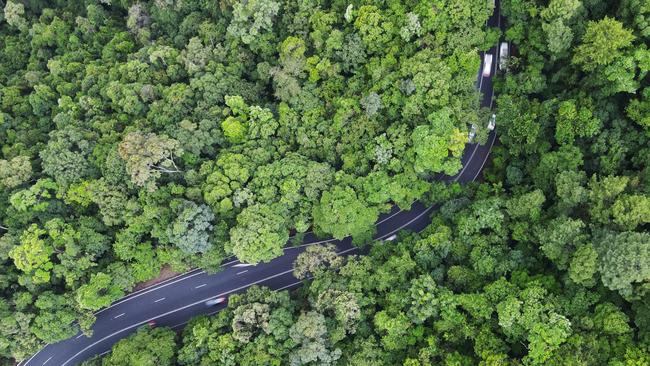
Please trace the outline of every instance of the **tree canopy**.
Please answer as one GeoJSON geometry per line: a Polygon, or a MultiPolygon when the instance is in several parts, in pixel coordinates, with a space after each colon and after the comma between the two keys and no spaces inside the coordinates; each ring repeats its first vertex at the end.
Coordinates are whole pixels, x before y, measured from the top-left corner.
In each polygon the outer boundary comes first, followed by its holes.
{"type": "Polygon", "coordinates": [[[643,0],[499,0],[504,30],[486,27],[494,2],[479,0],[368,1],[330,2],[276,0],[178,1],[84,0],[30,1],[8,0],[0,3],[0,334],[0,364],[26,359],[45,343],[57,343],[81,330],[89,334],[95,312],[167,268],[180,273],[194,267],[214,269],[231,254],[248,263],[268,262],[309,231],[321,237],[352,238],[356,245],[371,245],[371,256],[344,260],[328,249],[310,250],[296,263],[295,274],[307,281],[304,290],[290,294],[257,289],[233,297],[226,312],[191,323],[180,344],[168,331],[140,331],[109,357],[114,364],[352,364],[356,365],[509,364],[647,364],[650,292],[648,260],[650,213],[650,75],[650,10],[643,0]],[[453,175],[462,169],[461,155],[473,124],[479,142],[487,136],[488,113],[475,86],[481,51],[489,51],[500,39],[509,43],[509,53],[492,77],[498,139],[480,182],[467,188],[431,182],[441,174],[453,175]],[[377,218],[395,205],[405,210],[416,200],[439,204],[429,228],[419,236],[402,234],[397,242],[370,243],[377,218]]]}

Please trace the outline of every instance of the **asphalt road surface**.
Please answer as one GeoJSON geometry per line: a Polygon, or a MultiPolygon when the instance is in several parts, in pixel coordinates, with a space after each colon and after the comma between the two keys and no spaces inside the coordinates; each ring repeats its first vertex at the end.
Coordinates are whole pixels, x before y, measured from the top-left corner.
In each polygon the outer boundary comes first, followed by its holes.
{"type": "MultiPolygon", "coordinates": [[[[212,314],[224,308],[225,304],[207,307],[205,301],[243,291],[253,285],[261,285],[278,290],[299,286],[301,282],[292,276],[292,265],[297,256],[310,245],[333,243],[340,254],[351,254],[358,251],[349,238],[340,241],[332,239],[320,240],[309,232],[304,238],[302,245],[285,248],[285,254],[269,262],[253,266],[241,263],[234,259],[223,264],[221,272],[210,275],[201,270],[194,270],[167,280],[149,288],[130,294],[96,313],[97,319],[93,327],[94,334],[89,339],[80,333],[62,342],[47,345],[28,360],[21,362],[18,366],[73,366],[96,355],[108,353],[114,343],[134,332],[140,327],[153,320],[158,326],[181,327],[193,317],[202,314],[212,314]]],[[[391,212],[381,215],[377,223],[376,240],[389,238],[401,230],[422,231],[429,223],[430,212],[436,207],[427,207],[416,201],[407,212],[394,207],[391,212]]],[[[462,157],[463,169],[455,176],[437,176],[441,181],[466,183],[475,181],[486,162],[496,137],[496,130],[490,132],[487,143],[483,145],[467,143],[462,157]]],[[[482,77],[483,63],[477,77],[477,87],[482,93],[481,106],[492,108],[493,90],[491,77],[482,77]]],[[[497,0],[497,9],[488,21],[489,27],[502,27],[497,0]]],[[[494,56],[491,75],[495,75],[498,62],[497,46],[487,51],[494,56]]]]}

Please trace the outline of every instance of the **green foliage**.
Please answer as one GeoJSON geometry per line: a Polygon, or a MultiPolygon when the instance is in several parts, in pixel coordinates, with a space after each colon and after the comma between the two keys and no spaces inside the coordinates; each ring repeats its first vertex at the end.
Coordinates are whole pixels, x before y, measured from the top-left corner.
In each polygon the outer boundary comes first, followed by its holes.
{"type": "Polygon", "coordinates": [[[25,156],[18,156],[8,160],[0,160],[0,184],[1,184],[8,189],[14,188],[28,181],[32,174],[32,166],[29,157],[25,156]]]}
{"type": "MultiPolygon", "coordinates": [[[[635,337],[642,329],[633,325],[629,310],[616,304],[623,300],[613,291],[581,287],[582,282],[594,282],[579,273],[575,283],[560,270],[549,269],[541,253],[529,248],[527,258],[501,276],[479,275],[473,277],[474,285],[469,288],[454,278],[455,268],[466,267],[471,273],[484,259],[468,253],[481,241],[511,239],[517,227],[494,228],[490,226],[472,234],[470,243],[459,226],[465,225],[463,217],[480,217],[486,205],[476,204],[458,208],[454,215],[435,214],[431,225],[419,234],[406,234],[391,243],[374,242],[367,256],[338,257],[329,246],[311,246],[294,263],[294,271],[300,277],[310,276],[302,290],[290,294],[285,291],[276,292],[253,286],[246,293],[230,296],[228,308],[211,317],[202,316],[192,320],[183,333],[182,345],[179,350],[179,365],[200,365],[213,362],[226,364],[251,365],[261,361],[278,364],[332,364],[413,365],[461,362],[468,364],[524,364],[535,365],[558,364],[616,364],[621,360],[643,360],[650,357],[643,342],[635,337]],[[438,254],[438,263],[426,259],[433,253],[438,254]],[[423,243],[433,244],[424,251],[423,243]]],[[[497,208],[505,222],[530,217],[531,209],[513,208],[520,198],[540,194],[534,192],[507,200],[512,203],[497,208]]],[[[498,268],[521,254],[515,246],[504,245],[502,253],[492,258],[498,268]]],[[[589,258],[591,250],[579,248],[575,257],[589,258]]],[[[495,198],[479,198],[486,193],[471,191],[465,193],[478,196],[477,203],[495,198]]],[[[592,259],[579,259],[585,264],[592,259]]]]}
{"type": "Polygon", "coordinates": [[[26,211],[41,212],[45,211],[54,203],[55,193],[58,188],[58,185],[50,179],[39,179],[35,184],[28,188],[17,192],[10,196],[9,201],[13,207],[18,211],[26,211]]]}
{"type": "Polygon", "coordinates": [[[414,128],[411,138],[414,146],[415,156],[415,161],[414,168],[417,173],[433,173],[442,172],[451,176],[455,175],[462,167],[459,161],[451,158],[461,156],[466,142],[465,134],[461,133],[458,129],[447,132],[449,136],[441,136],[437,134],[428,126],[423,125],[414,128]]]}
{"type": "Polygon", "coordinates": [[[211,221],[215,219],[212,211],[205,205],[199,206],[193,202],[189,201],[183,201],[178,209],[179,215],[167,230],[170,242],[176,245],[183,251],[190,254],[207,252],[213,247],[210,238],[210,233],[213,228],[211,221]]]}
{"type": "Polygon", "coordinates": [[[49,257],[54,253],[54,249],[51,244],[45,241],[42,237],[47,231],[40,229],[37,225],[33,224],[21,235],[20,241],[20,245],[15,247],[9,252],[9,256],[13,259],[16,268],[30,275],[33,282],[37,284],[49,282],[53,265],[49,257]]]}
{"type": "Polygon", "coordinates": [[[255,42],[259,42],[258,38],[263,36],[272,29],[274,17],[276,16],[280,8],[280,3],[269,0],[254,0],[245,2],[235,2],[232,9],[233,17],[228,29],[228,33],[235,38],[239,39],[245,44],[250,44],[255,42]]]}
{"type": "Polygon", "coordinates": [[[294,276],[299,279],[304,279],[313,276],[318,276],[330,268],[339,268],[342,262],[341,258],[336,253],[334,245],[313,245],[308,247],[304,252],[299,254],[294,264],[294,276]]]}
{"type": "Polygon", "coordinates": [[[92,310],[98,310],[109,305],[114,301],[125,295],[120,287],[113,283],[113,280],[110,275],[101,272],[92,275],[88,283],[79,287],[76,295],[78,304],[82,308],[92,310]]]}
{"type": "Polygon", "coordinates": [[[331,192],[326,192],[323,194],[319,205],[314,208],[313,215],[317,223],[317,229],[327,234],[331,234],[335,238],[340,240],[348,236],[352,236],[354,242],[360,243],[371,238],[374,231],[374,224],[377,220],[379,213],[376,208],[369,206],[360,200],[354,189],[350,187],[335,186],[331,192]]]}
{"type": "Polygon", "coordinates": [[[92,151],[94,144],[92,141],[92,134],[84,130],[73,128],[66,128],[68,129],[55,131],[51,134],[47,147],[39,154],[42,160],[43,171],[50,176],[59,184],[63,186],[67,186],[78,181],[83,178],[88,178],[95,174],[88,158],[92,151]]]}
{"type": "Polygon", "coordinates": [[[596,67],[608,65],[621,56],[620,51],[631,45],[635,38],[631,31],[624,28],[622,23],[612,18],[606,17],[596,22],[592,21],[588,22],[581,44],[577,47],[573,58],[573,62],[582,66],[583,70],[588,72],[593,71],[596,67]]]}
{"type": "Polygon", "coordinates": [[[147,366],[151,365],[170,366],[175,364],[175,349],[176,345],[175,341],[176,335],[170,328],[140,328],[135,333],[128,337],[117,342],[108,356],[102,360],[102,366],[130,365],[147,366]]]}
{"type": "Polygon", "coordinates": [[[276,257],[282,254],[282,249],[286,243],[289,237],[289,231],[286,222],[283,207],[279,205],[258,204],[245,208],[237,218],[237,226],[231,229],[230,236],[230,243],[232,252],[242,261],[248,263],[252,263],[267,262],[276,257]]]}
{"type": "Polygon", "coordinates": [[[25,12],[23,3],[16,3],[12,1],[7,1],[4,8],[4,19],[9,25],[17,28],[22,31],[27,29],[27,21],[23,17],[25,12]]]}
{"type": "Polygon", "coordinates": [[[35,307],[39,309],[39,314],[34,318],[34,322],[31,327],[35,335],[41,340],[49,343],[54,342],[74,336],[79,331],[78,326],[73,322],[78,316],[71,305],[69,296],[62,296],[49,292],[45,292],[38,297],[35,302],[35,307]]]}
{"type": "MultiPolygon", "coordinates": [[[[615,234],[607,234],[603,236],[598,246],[600,250],[599,261],[599,268],[604,285],[611,289],[620,291],[623,296],[631,298],[638,296],[635,292],[635,284],[646,282],[650,275],[650,266],[647,259],[650,254],[650,236],[648,233],[626,232],[615,234]]],[[[644,286],[641,286],[638,290],[645,291],[644,286]]]]}

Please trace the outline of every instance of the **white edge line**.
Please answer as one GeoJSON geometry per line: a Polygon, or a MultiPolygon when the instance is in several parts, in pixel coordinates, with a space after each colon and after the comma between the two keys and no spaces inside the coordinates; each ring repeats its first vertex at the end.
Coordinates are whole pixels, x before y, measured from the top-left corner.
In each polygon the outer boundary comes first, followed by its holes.
{"type": "Polygon", "coordinates": [[[494,137],[491,142],[490,147],[486,156],[481,165],[481,167],[477,172],[473,178],[472,181],[475,181],[478,176],[482,171],[484,166],[489,159],[490,154],[492,146],[493,146],[496,139],[496,129],[495,127],[494,133],[494,137]]]}
{"type": "MultiPolygon", "coordinates": [[[[339,240],[334,238],[330,238],[328,239],[314,242],[306,243],[300,245],[289,247],[284,248],[285,252],[287,250],[291,250],[301,248],[318,244],[322,244],[332,242],[337,240],[339,240]]],[[[398,209],[398,211],[384,219],[377,222],[375,225],[376,226],[381,223],[382,223],[404,211],[400,209],[398,209]]],[[[411,206],[417,201],[414,201],[410,203],[410,207],[411,206]]]]}
{"type": "MultiPolygon", "coordinates": [[[[395,215],[399,214],[402,210],[400,209],[398,209],[398,211],[379,221],[374,224],[376,225],[381,224],[395,215]]],[[[312,230],[299,234],[313,234],[313,230],[312,230]]],[[[296,234],[289,236],[289,240],[294,239],[292,238],[296,237],[296,234]]]]}
{"type": "MultiPolygon", "coordinates": [[[[430,211],[434,207],[429,207],[407,223],[375,240],[381,240],[392,235],[401,230],[430,211]]],[[[228,291],[216,296],[216,297],[228,294],[264,281],[293,271],[292,269],[254,282],[236,289],[228,291]]],[[[214,296],[195,303],[182,307],[148,320],[147,321],[155,319],[186,308],[208,300],[214,297],[214,296]]],[[[132,325],[103,338],[87,347],[83,350],[80,353],[84,352],[87,348],[92,346],[125,330],[132,328],[134,325],[132,325]]],[[[284,286],[273,291],[281,291],[293,286],[298,285],[304,281],[298,281],[284,286]]],[[[337,254],[342,254],[358,249],[357,247],[353,247],[337,254]]],[[[172,329],[188,323],[189,322],[183,322],[170,327],[172,329]]],[[[477,143],[469,160],[471,160],[475,153],[478,147],[477,143]]],[[[496,132],[494,132],[495,136],[491,141],[490,147],[492,147],[496,138],[496,132]]],[[[72,359],[76,357],[79,353],[78,353],[61,366],[64,366],[72,359]]],[[[461,171],[453,181],[457,181],[462,173],[461,171]]],[[[485,159],[479,171],[480,172],[488,159],[485,159]]],[[[110,349],[98,355],[101,356],[110,352],[110,349]]],[[[205,315],[212,315],[222,310],[218,310],[205,315]]],[[[388,217],[392,217],[401,212],[401,209],[394,214],[388,217]]],[[[236,273],[238,275],[247,272],[248,270],[236,273]]],[[[208,284],[202,284],[194,288],[202,287],[208,284]]],[[[165,298],[154,301],[156,302],[164,300],[165,298]]],[[[317,244],[321,242],[307,244],[310,245],[317,244]]],[[[117,316],[118,317],[124,315],[124,313],[117,316]]],[[[489,105],[492,106],[492,99],[489,105]]],[[[476,180],[476,176],[472,179],[472,180],[476,180]]],[[[327,242],[335,239],[324,241],[327,242]]],[[[142,323],[135,324],[136,326],[142,323]]],[[[492,96],[494,93],[492,89],[492,96]]]]}
{"type": "MultiPolygon", "coordinates": [[[[96,315],[113,307],[127,301],[138,297],[142,295],[178,282],[185,279],[190,278],[198,274],[206,273],[205,271],[199,268],[195,268],[187,272],[179,274],[175,276],[148,287],[132,292],[126,295],[120,299],[116,302],[105,308],[101,309],[94,313],[96,315]]],[[[239,261],[235,259],[221,264],[220,267],[224,267],[239,261]]],[[[231,256],[226,259],[235,257],[231,256]]]]}
{"type": "Polygon", "coordinates": [[[152,287],[164,284],[168,282],[183,276],[188,275],[197,271],[201,271],[201,269],[199,268],[192,268],[186,272],[180,273],[172,277],[168,278],[149,287],[147,287],[137,290],[130,292],[121,299],[123,299],[128,298],[139,293],[147,290],[152,287]]]}
{"type": "Polygon", "coordinates": [[[44,347],[39,350],[40,351],[36,353],[26,361],[22,361],[17,365],[20,366],[25,366],[35,357],[42,351],[50,345],[48,342],[44,347]],[[25,362],[24,364],[22,363],[25,362]]]}

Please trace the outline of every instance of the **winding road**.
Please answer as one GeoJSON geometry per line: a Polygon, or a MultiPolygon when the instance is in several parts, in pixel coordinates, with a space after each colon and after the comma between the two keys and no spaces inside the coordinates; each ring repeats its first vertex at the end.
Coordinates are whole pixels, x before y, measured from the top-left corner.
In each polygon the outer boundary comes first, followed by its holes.
{"type": "MultiPolygon", "coordinates": [[[[199,269],[174,277],[148,288],[130,294],[96,313],[97,319],[93,327],[93,336],[89,338],[80,333],[73,337],[55,344],[48,344],[29,359],[22,362],[18,366],[72,366],[92,357],[109,352],[114,343],[134,332],[143,325],[152,320],[159,326],[181,328],[193,317],[202,314],[212,314],[224,308],[225,304],[209,307],[205,305],[205,301],[243,291],[253,285],[261,285],[278,290],[294,287],[302,283],[292,275],[292,265],[297,256],[308,246],[325,243],[335,244],[339,254],[351,254],[358,250],[348,237],[341,241],[332,239],[320,240],[310,233],[304,236],[303,245],[285,248],[284,255],[269,262],[253,266],[234,260],[222,264],[222,271],[211,275],[199,269]]],[[[382,215],[376,224],[376,240],[388,239],[401,230],[421,231],[430,223],[429,214],[435,207],[427,207],[416,201],[407,212],[395,207],[388,213],[382,215]]],[[[489,133],[487,144],[483,145],[467,143],[462,157],[463,169],[454,177],[438,175],[437,179],[447,182],[469,183],[477,178],[486,162],[496,138],[496,129],[489,133]]],[[[482,77],[482,65],[477,77],[477,86],[482,94],[481,106],[491,108],[493,103],[493,90],[491,77],[482,77]]],[[[486,24],[491,27],[502,27],[498,0],[495,11],[486,24]]],[[[496,46],[488,51],[494,56],[491,76],[496,73],[498,51],[496,46]]]]}

